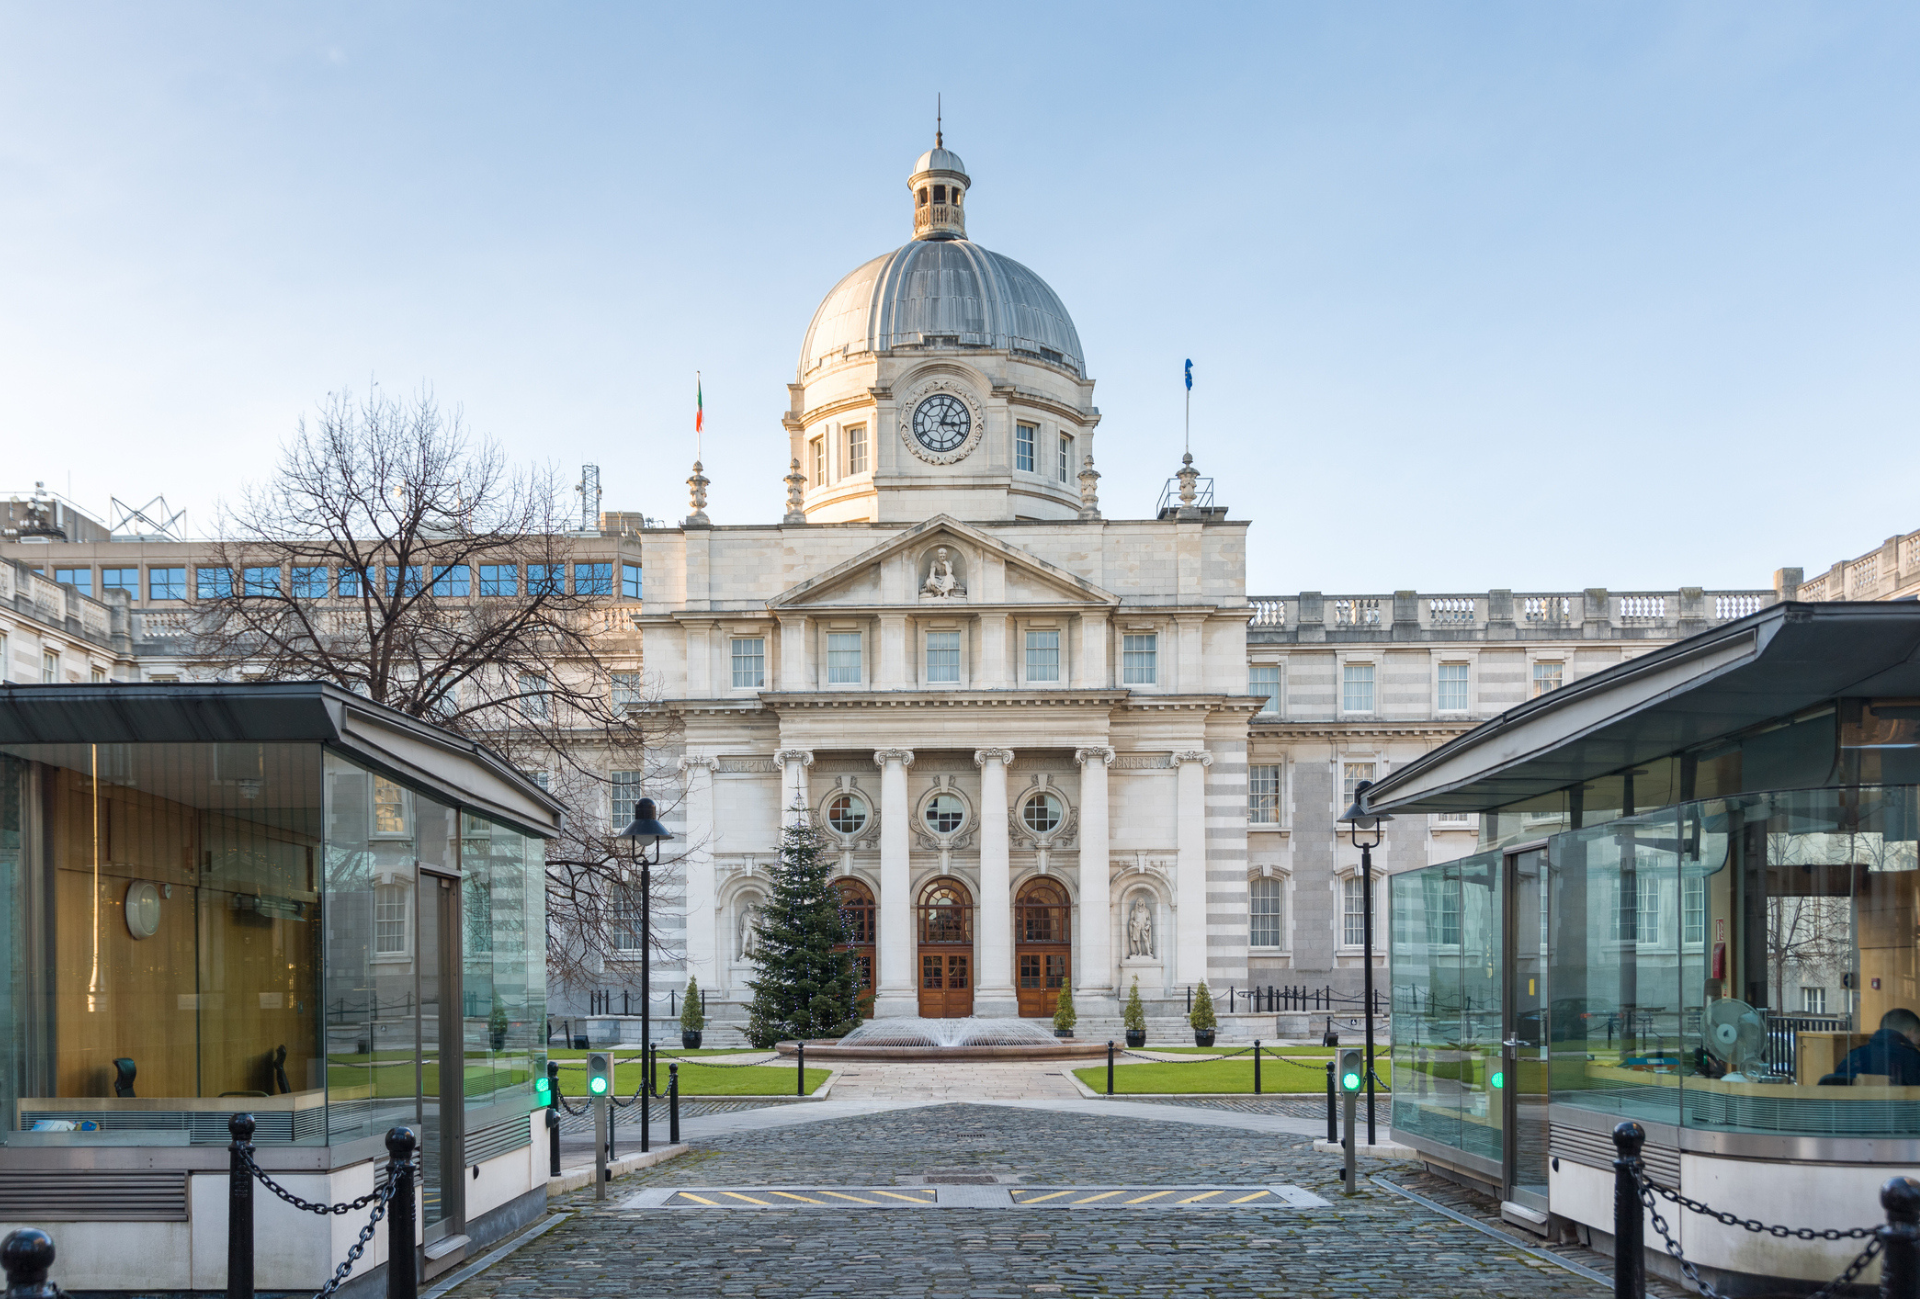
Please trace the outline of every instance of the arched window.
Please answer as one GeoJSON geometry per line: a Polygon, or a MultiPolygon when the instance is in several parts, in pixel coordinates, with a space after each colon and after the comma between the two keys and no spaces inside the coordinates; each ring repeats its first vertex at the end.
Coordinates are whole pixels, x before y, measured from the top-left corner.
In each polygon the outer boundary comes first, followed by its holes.
{"type": "Polygon", "coordinates": [[[1065,943],[1069,941],[1070,904],[1063,888],[1051,880],[1034,880],[1022,887],[1018,898],[1017,911],[1019,941],[1030,943],[1065,943]]]}
{"type": "Polygon", "coordinates": [[[1258,877],[1250,881],[1250,946],[1277,948],[1283,945],[1284,881],[1275,877],[1258,877]]]}
{"type": "Polygon", "coordinates": [[[834,882],[833,886],[839,894],[840,908],[848,924],[849,943],[856,946],[873,944],[876,940],[875,916],[876,910],[874,898],[867,885],[858,879],[844,878],[834,882]]]}
{"type": "Polygon", "coordinates": [[[971,926],[972,906],[970,896],[959,882],[945,879],[933,881],[923,892],[920,900],[921,943],[968,943],[972,941],[971,926]]]}

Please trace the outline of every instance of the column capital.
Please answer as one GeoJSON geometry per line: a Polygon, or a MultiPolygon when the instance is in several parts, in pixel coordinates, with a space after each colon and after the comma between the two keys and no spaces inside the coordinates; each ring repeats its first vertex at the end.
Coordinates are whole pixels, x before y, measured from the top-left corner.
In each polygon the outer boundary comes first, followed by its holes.
{"type": "Polygon", "coordinates": [[[1110,767],[1117,754],[1112,747],[1102,746],[1089,746],[1076,749],[1074,754],[1075,762],[1083,766],[1093,761],[1110,767]]]}
{"type": "Polygon", "coordinates": [[[1212,754],[1204,750],[1184,750],[1171,753],[1172,762],[1177,766],[1186,763],[1198,763],[1203,767],[1210,766],[1213,760],[1212,754]]]}
{"type": "Polygon", "coordinates": [[[899,761],[903,767],[911,767],[914,760],[914,753],[911,749],[903,748],[887,748],[874,751],[874,761],[876,765],[884,768],[890,761],[899,761]]]}
{"type": "Polygon", "coordinates": [[[987,762],[997,760],[1005,766],[1011,764],[1015,756],[1012,750],[1004,748],[984,748],[974,751],[973,758],[975,764],[984,768],[987,762]]]}
{"type": "Polygon", "coordinates": [[[797,763],[804,767],[810,767],[814,761],[814,755],[811,750],[798,748],[780,749],[772,756],[777,765],[784,767],[797,763]]]}
{"type": "Polygon", "coordinates": [[[719,759],[710,755],[684,755],[677,760],[677,767],[680,772],[684,773],[697,769],[704,769],[710,773],[718,770],[719,759]]]}

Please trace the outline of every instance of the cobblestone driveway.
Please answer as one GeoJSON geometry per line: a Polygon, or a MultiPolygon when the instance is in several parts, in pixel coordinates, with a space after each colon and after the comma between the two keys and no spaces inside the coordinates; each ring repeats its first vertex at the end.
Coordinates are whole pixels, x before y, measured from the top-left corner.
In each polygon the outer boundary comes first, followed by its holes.
{"type": "Polygon", "coordinates": [[[598,1207],[587,1190],[568,1198],[575,1216],[453,1292],[453,1299],[583,1299],[601,1295],[757,1296],[885,1295],[1014,1299],[1038,1294],[1144,1296],[1604,1296],[1594,1283],[1374,1187],[1351,1201],[1340,1196],[1336,1160],[1312,1152],[1307,1141],[1177,1123],[953,1103],[718,1137],[687,1157],[621,1180],[598,1207]],[[621,1211],[620,1198],[641,1186],[878,1185],[966,1171],[1019,1177],[1021,1185],[1294,1183],[1334,1200],[1333,1208],[1312,1210],[906,1210],[621,1211]]]}

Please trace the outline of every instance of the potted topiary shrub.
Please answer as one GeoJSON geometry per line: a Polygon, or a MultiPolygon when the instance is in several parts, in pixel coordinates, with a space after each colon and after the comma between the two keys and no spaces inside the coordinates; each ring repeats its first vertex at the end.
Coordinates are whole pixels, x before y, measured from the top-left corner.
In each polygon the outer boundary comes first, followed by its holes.
{"type": "Polygon", "coordinates": [[[1073,1029],[1077,1022],[1077,1015],[1073,1004],[1070,985],[1063,985],[1057,997],[1056,1008],[1053,1016],[1054,1032],[1056,1038],[1067,1039],[1073,1037],[1073,1029]]]}
{"type": "Polygon", "coordinates": [[[701,1044],[705,1018],[700,993],[695,979],[690,977],[686,989],[680,1017],[681,1033],[683,1049],[690,1050],[698,1049],[701,1044]]]}
{"type": "Polygon", "coordinates": [[[493,1052],[503,1052],[509,1027],[509,1019],[503,1003],[497,996],[493,1001],[488,1022],[490,1047],[493,1052]]]}
{"type": "Polygon", "coordinates": [[[1202,982],[1196,989],[1188,1019],[1194,1031],[1195,1045],[1201,1047],[1212,1047],[1214,1043],[1217,1026],[1217,1020],[1207,985],[1202,982]]]}
{"type": "Polygon", "coordinates": [[[1138,986],[1138,977],[1134,976],[1128,998],[1123,1011],[1123,1022],[1125,1029],[1125,1040],[1127,1048],[1138,1049],[1144,1047],[1146,1042],[1146,1017],[1138,986]]]}

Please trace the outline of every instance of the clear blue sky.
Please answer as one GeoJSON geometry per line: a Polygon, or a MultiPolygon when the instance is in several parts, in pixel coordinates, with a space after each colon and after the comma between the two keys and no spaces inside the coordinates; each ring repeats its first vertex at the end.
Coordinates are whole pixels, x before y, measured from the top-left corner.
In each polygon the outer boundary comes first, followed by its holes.
{"type": "Polygon", "coordinates": [[[785,388],[810,311],[840,275],[909,235],[906,177],[943,90],[949,142],[971,167],[970,233],[1043,274],[1073,311],[1098,388],[1103,506],[1110,517],[1146,515],[1179,456],[1181,360],[1195,359],[1195,456],[1236,518],[1252,518],[1250,585],[1258,591],[1765,585],[1779,564],[1820,568],[1920,525],[1916,480],[1920,11],[1910,4],[1742,3],[877,6],[0,4],[0,491],[43,480],[95,507],[163,492],[203,526],[329,389],[428,384],[517,457],[602,466],[606,507],[683,515],[695,368],[705,372],[716,521],[768,522],[783,502],[785,388]]]}

